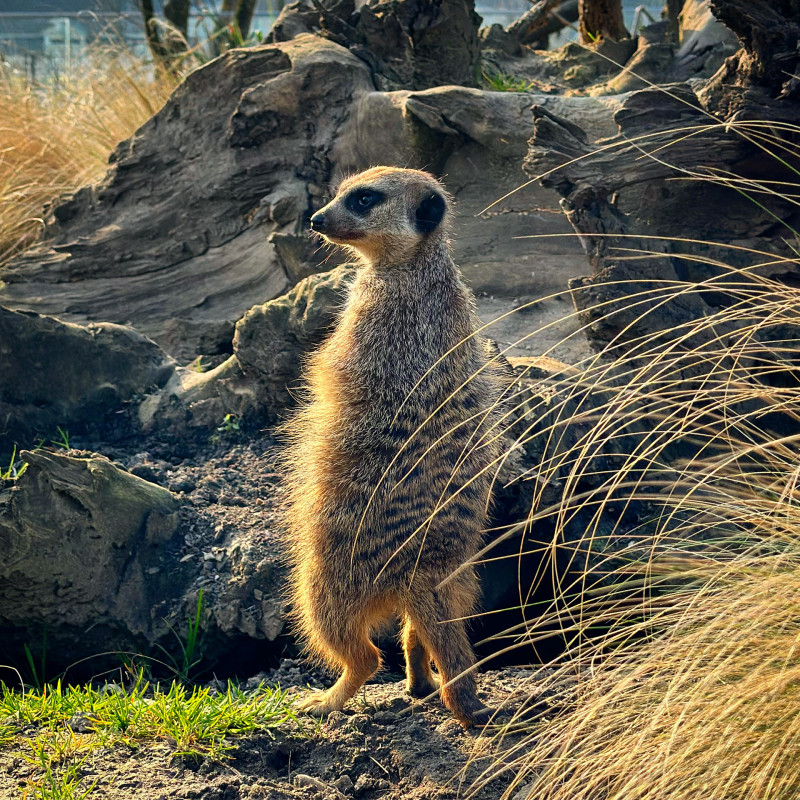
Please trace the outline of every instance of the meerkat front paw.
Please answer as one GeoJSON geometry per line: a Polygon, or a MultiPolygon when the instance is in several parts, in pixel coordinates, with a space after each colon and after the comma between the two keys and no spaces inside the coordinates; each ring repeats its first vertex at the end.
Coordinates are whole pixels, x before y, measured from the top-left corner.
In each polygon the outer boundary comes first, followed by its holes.
{"type": "Polygon", "coordinates": [[[312,692],[298,703],[298,707],[300,711],[316,716],[324,716],[334,711],[342,711],[343,704],[335,702],[330,696],[330,692],[326,691],[312,692]]]}

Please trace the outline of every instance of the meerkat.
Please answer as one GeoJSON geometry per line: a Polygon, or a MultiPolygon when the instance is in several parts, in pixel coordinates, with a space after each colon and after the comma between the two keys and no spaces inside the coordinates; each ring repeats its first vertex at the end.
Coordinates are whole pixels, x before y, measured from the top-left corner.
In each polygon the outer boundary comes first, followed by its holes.
{"type": "Polygon", "coordinates": [[[378,166],[344,181],[332,201],[311,217],[311,228],[331,243],[349,248],[362,263],[333,331],[308,362],[305,375],[308,398],[289,425],[287,525],[291,565],[291,602],[297,627],[310,653],[342,673],[331,689],[310,695],[301,707],[319,716],[341,708],[380,666],[380,653],[370,637],[397,614],[401,617],[409,694],[420,699],[440,691],[443,702],[463,725],[486,725],[493,712],[478,699],[474,674],[475,661],[464,623],[475,610],[480,586],[468,560],[477,552],[486,522],[495,448],[487,420],[501,391],[479,329],[474,300],[451,256],[447,223],[452,201],[440,183],[427,172],[378,166]]]}

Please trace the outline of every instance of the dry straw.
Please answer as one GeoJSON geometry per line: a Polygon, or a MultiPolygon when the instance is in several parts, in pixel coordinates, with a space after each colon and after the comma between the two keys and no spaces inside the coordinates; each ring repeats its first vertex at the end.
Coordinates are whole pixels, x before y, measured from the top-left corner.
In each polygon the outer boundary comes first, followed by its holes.
{"type": "MultiPolygon", "coordinates": [[[[550,560],[535,580],[552,582],[553,602],[545,609],[530,607],[531,593],[521,587],[520,606],[528,618],[497,639],[503,650],[536,641],[545,627],[560,629],[568,650],[535,685],[528,702],[496,736],[497,757],[472,788],[478,788],[502,771],[515,776],[504,797],[552,800],[793,800],[800,795],[800,492],[800,311],[799,291],[764,274],[798,267],[796,231],[786,228],[783,254],[728,248],[739,264],[746,254],[751,266],[734,269],[722,258],[685,254],[710,276],[701,282],[641,282],[624,300],[624,329],[603,354],[565,372],[538,379],[531,395],[525,397],[525,376],[518,376],[516,445],[541,454],[541,463],[526,478],[536,480],[529,518],[498,534],[520,539],[520,555],[540,549],[550,560]],[[647,333],[649,315],[705,291],[716,293],[718,311],[665,332],[647,333]],[[618,523],[633,508],[641,519],[633,530],[618,523]],[[545,489],[556,482],[562,488],[555,502],[545,489]],[[541,707],[536,702],[548,694],[556,699],[541,707]],[[548,529],[550,541],[536,540],[548,529]]],[[[739,132],[790,170],[797,154],[778,133],[797,135],[797,130],[746,123],[739,132]]],[[[793,187],[718,175],[707,177],[748,195],[761,206],[771,194],[794,204],[793,187]]],[[[593,310],[594,320],[621,319],[619,300],[593,310]]],[[[617,258],[664,258],[654,251],[618,249],[617,258]]],[[[724,252],[726,246],[708,242],[710,252],[724,252]]],[[[478,557],[491,558],[491,547],[478,557]]]]}
{"type": "Polygon", "coordinates": [[[129,137],[161,107],[176,83],[176,79],[154,71],[149,63],[120,47],[98,47],[87,56],[80,69],[72,74],[34,85],[7,65],[0,65],[0,268],[14,255],[38,240],[43,227],[44,207],[55,199],[101,178],[108,166],[108,158],[118,143],[129,137]]]}

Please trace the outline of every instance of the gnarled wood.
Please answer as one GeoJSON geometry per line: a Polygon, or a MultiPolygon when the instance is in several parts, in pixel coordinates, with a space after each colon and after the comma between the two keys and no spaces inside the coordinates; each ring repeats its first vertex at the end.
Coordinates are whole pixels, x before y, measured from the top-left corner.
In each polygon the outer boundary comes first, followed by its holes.
{"type": "Polygon", "coordinates": [[[579,27],[581,42],[585,44],[595,43],[599,39],[607,38],[618,41],[629,36],[624,24],[621,0],[579,0],[579,27]]]}

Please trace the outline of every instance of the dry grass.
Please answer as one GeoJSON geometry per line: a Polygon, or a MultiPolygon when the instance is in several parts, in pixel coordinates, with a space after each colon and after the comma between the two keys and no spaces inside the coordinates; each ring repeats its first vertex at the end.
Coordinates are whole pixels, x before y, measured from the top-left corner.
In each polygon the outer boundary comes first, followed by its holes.
{"type": "MultiPolygon", "coordinates": [[[[541,456],[529,518],[502,534],[522,537],[520,551],[572,549],[572,572],[557,571],[552,605],[499,638],[504,648],[535,641],[544,622],[560,627],[569,649],[507,730],[528,730],[525,739],[502,748],[505,756],[485,773],[510,770],[518,777],[503,797],[545,800],[795,800],[800,794],[800,475],[800,292],[761,275],[762,265],[800,263],[799,259],[751,250],[753,267],[738,270],[703,257],[711,277],[701,283],[657,284],[626,297],[631,334],[653,309],[708,289],[725,298],[718,312],[659,334],[612,343],[615,359],[592,358],[576,371],[552,376],[531,398],[520,381],[518,444],[541,456]],[[617,525],[621,510],[636,508],[642,520],[638,530],[617,525]],[[559,699],[555,706],[536,709],[536,696],[548,689],[559,699]],[[537,544],[532,534],[546,522],[552,527],[552,541],[537,544]],[[546,487],[556,481],[564,488],[555,502],[547,498],[546,487]]],[[[540,580],[550,580],[557,570],[543,569],[540,580]]]]}
{"type": "Polygon", "coordinates": [[[59,196],[101,178],[106,170],[109,155],[119,142],[127,138],[163,105],[175,85],[175,81],[164,75],[155,76],[149,65],[124,52],[104,50],[95,52],[75,74],[58,82],[32,86],[22,77],[0,68],[0,268],[12,256],[34,243],[42,230],[44,206],[59,196]]]}

